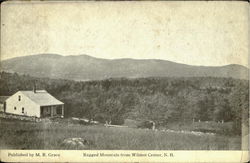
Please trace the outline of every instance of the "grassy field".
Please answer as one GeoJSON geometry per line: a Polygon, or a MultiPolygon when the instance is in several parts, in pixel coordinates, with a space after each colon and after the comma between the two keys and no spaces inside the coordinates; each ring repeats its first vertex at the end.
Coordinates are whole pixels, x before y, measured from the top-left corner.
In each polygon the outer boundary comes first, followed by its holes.
{"type": "Polygon", "coordinates": [[[171,133],[144,129],[122,128],[107,128],[103,126],[89,126],[74,124],[52,123],[38,123],[10,120],[0,119],[0,149],[55,149],[53,150],[62,149],[67,149],[61,145],[63,140],[69,138],[83,138],[92,142],[88,149],[95,149],[110,150],[114,149],[133,150],[230,150],[236,150],[240,149],[241,143],[241,137],[235,137],[219,135],[197,135],[182,133],[171,133]]]}

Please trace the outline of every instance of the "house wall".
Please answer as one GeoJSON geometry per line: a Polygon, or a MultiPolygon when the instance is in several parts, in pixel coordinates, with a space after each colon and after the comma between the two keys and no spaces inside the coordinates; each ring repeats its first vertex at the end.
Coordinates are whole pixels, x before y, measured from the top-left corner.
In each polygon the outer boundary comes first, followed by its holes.
{"type": "Polygon", "coordinates": [[[23,94],[21,92],[17,92],[17,93],[13,95],[6,100],[6,112],[8,113],[21,115],[30,116],[40,117],[40,106],[35,103],[23,94]],[[22,113],[22,108],[24,108],[24,113],[22,113]],[[19,100],[19,96],[21,97],[20,102],[19,100]],[[16,106],[16,110],[14,109],[16,106]]]}

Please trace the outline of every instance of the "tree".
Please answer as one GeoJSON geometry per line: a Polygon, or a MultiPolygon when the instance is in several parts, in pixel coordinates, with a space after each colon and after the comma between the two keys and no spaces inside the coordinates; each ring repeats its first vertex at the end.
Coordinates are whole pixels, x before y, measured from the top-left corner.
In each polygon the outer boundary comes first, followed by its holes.
{"type": "Polygon", "coordinates": [[[107,121],[112,123],[113,124],[121,124],[123,123],[122,114],[122,106],[119,100],[115,98],[108,98],[105,103],[105,105],[106,119],[107,121]]]}
{"type": "Polygon", "coordinates": [[[213,115],[213,120],[216,121],[223,121],[227,122],[232,120],[232,113],[231,108],[229,104],[229,101],[226,99],[222,99],[218,101],[217,105],[215,105],[213,115]]]}
{"type": "Polygon", "coordinates": [[[232,108],[232,116],[234,124],[233,127],[235,133],[237,134],[241,134],[242,124],[243,124],[246,126],[248,126],[248,120],[249,102],[249,90],[247,83],[246,84],[240,83],[233,90],[230,97],[230,105],[232,108]],[[247,87],[248,89],[246,89],[247,87]]]}

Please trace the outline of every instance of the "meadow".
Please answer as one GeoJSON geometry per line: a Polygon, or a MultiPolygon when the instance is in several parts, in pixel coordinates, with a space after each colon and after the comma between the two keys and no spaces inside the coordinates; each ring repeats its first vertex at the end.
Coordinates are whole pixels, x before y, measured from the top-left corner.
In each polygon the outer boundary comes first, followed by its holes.
{"type": "Polygon", "coordinates": [[[107,128],[102,125],[86,125],[62,123],[46,123],[42,122],[38,123],[13,120],[0,119],[0,149],[34,149],[63,150],[68,148],[63,147],[62,144],[63,140],[70,138],[82,138],[92,142],[88,149],[103,150],[239,150],[241,146],[241,138],[240,136],[212,135],[198,135],[183,133],[172,133],[159,131],[155,131],[147,129],[125,128],[107,128]]]}

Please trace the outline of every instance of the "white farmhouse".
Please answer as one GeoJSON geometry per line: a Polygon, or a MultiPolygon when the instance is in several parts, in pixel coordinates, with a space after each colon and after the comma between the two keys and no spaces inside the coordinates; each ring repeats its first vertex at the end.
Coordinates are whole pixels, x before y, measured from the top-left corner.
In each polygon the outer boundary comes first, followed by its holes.
{"type": "Polygon", "coordinates": [[[63,117],[64,113],[64,103],[58,100],[47,92],[48,91],[42,90],[34,90],[32,91],[19,91],[13,95],[9,97],[6,101],[6,108],[5,112],[8,113],[27,116],[31,116],[40,118],[49,117],[53,117],[58,116],[63,117]]]}

